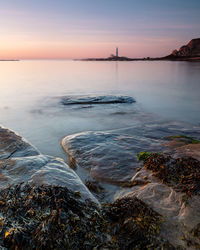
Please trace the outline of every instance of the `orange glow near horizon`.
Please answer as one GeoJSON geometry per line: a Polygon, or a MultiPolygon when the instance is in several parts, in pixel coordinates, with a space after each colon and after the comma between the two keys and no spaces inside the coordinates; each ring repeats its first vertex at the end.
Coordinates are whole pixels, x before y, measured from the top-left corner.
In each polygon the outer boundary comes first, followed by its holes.
{"type": "Polygon", "coordinates": [[[87,41],[80,43],[77,41],[47,42],[20,42],[18,41],[10,43],[11,42],[0,43],[0,59],[67,59],[88,58],[92,58],[107,57],[115,53],[115,47],[119,47],[119,56],[124,56],[136,58],[139,57],[150,57],[163,56],[167,55],[171,52],[173,48],[177,48],[178,45],[176,43],[173,39],[169,40],[159,40],[139,38],[134,40],[136,41],[120,42],[116,43],[112,42],[105,43],[101,42],[93,42],[87,41]]]}
{"type": "Polygon", "coordinates": [[[175,1],[171,0],[157,4],[157,0],[147,1],[138,1],[129,0],[125,1],[107,0],[96,1],[88,0],[65,1],[59,0],[55,1],[39,0],[30,1],[20,0],[8,0],[1,3],[0,14],[1,18],[0,23],[0,29],[1,33],[0,42],[0,59],[67,59],[108,57],[115,52],[115,48],[119,47],[119,56],[123,56],[135,58],[142,57],[160,57],[170,54],[172,50],[177,49],[188,42],[193,38],[197,38],[200,35],[199,30],[200,14],[199,16],[200,2],[196,0],[186,1],[179,0],[175,1]]]}

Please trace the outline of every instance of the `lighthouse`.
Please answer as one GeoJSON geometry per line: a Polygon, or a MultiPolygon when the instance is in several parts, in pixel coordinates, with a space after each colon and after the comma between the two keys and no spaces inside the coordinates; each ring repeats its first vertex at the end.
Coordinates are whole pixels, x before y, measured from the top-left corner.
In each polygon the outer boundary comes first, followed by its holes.
{"type": "Polygon", "coordinates": [[[116,47],[116,57],[118,57],[118,47],[116,47]]]}

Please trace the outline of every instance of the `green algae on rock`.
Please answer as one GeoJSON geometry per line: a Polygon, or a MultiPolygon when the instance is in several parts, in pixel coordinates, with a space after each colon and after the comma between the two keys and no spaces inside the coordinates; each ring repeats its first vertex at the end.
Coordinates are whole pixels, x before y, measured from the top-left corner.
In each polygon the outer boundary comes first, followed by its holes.
{"type": "Polygon", "coordinates": [[[168,136],[163,138],[166,139],[175,140],[189,144],[199,144],[200,142],[200,140],[196,139],[195,138],[184,135],[174,135],[172,136],[168,136]]]}
{"type": "Polygon", "coordinates": [[[159,155],[159,153],[157,153],[151,152],[153,153],[145,152],[140,152],[137,157],[138,157],[138,160],[141,161],[145,161],[152,156],[157,155],[159,155]]]}

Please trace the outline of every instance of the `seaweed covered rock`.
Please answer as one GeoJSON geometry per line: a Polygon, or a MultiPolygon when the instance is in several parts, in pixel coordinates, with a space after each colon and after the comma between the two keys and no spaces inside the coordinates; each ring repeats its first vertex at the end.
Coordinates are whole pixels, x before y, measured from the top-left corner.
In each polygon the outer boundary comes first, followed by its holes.
{"type": "Polygon", "coordinates": [[[27,184],[25,185],[18,185],[12,186],[0,191],[0,246],[12,249],[133,249],[147,249],[152,248],[161,249],[164,247],[174,249],[170,243],[160,237],[160,226],[162,222],[162,217],[137,198],[126,198],[120,199],[111,204],[107,204],[101,209],[94,203],[89,200],[82,202],[80,198],[80,193],[71,191],[65,187],[42,185],[44,186],[37,187],[27,184]]]}
{"type": "Polygon", "coordinates": [[[161,155],[155,154],[146,160],[145,161],[145,168],[152,171],[157,178],[158,178],[164,183],[172,187],[173,187],[174,190],[183,192],[190,196],[200,194],[200,162],[197,160],[190,157],[188,158],[183,158],[173,159],[171,156],[167,155],[161,155]]]}
{"type": "Polygon", "coordinates": [[[146,204],[139,199],[135,197],[125,197],[115,201],[113,204],[106,206],[105,213],[111,224],[111,228],[112,238],[117,244],[120,250],[121,249],[175,249],[168,241],[160,237],[160,227],[163,221],[163,217],[159,214],[153,210],[146,204]]]}
{"type": "Polygon", "coordinates": [[[180,246],[187,249],[195,249],[200,247],[200,240],[198,236],[198,233],[200,221],[200,210],[199,181],[200,162],[197,160],[189,157],[174,159],[170,155],[153,153],[143,154],[142,155],[144,159],[144,166],[139,169],[137,173],[133,176],[132,181],[137,183],[137,185],[129,189],[122,191],[118,197],[137,197],[151,207],[154,210],[164,217],[164,221],[161,226],[161,236],[163,236],[176,247],[180,246]],[[142,183],[145,179],[146,183],[142,183]]]}
{"type": "Polygon", "coordinates": [[[107,241],[106,226],[105,220],[101,216],[98,206],[90,200],[83,202],[80,200],[81,194],[78,192],[71,192],[67,187],[51,186],[45,186],[35,187],[28,184],[24,185],[19,185],[10,187],[0,191],[1,200],[0,201],[0,245],[12,249],[91,249],[107,241]]]}

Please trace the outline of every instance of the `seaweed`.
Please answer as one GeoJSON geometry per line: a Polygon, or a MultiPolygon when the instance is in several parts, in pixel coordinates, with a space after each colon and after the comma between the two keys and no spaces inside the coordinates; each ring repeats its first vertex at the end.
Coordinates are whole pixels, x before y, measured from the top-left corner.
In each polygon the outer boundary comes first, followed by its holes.
{"type": "Polygon", "coordinates": [[[65,187],[51,186],[47,186],[33,187],[27,184],[28,185],[19,185],[5,189],[0,191],[1,202],[0,207],[1,218],[0,229],[0,245],[12,249],[89,249],[102,244],[102,240],[106,242],[106,237],[104,225],[106,224],[104,219],[100,215],[98,207],[90,201],[82,202],[77,192],[72,192],[65,187]]]}
{"type": "MultiPolygon", "coordinates": [[[[190,157],[185,158],[181,158],[175,159],[168,155],[153,155],[147,159],[144,163],[145,168],[152,171],[157,178],[158,178],[164,183],[169,186],[174,188],[177,192],[178,191],[185,193],[189,198],[192,195],[196,195],[200,194],[200,162],[197,160],[190,157]]],[[[187,197],[184,196],[184,200],[185,198],[187,202],[187,197]]]]}
{"type": "Polygon", "coordinates": [[[146,152],[140,152],[137,156],[138,160],[141,161],[145,161],[152,156],[156,155],[160,155],[160,153],[150,152],[152,153],[146,152]]]}
{"type": "Polygon", "coordinates": [[[112,204],[106,203],[104,209],[105,217],[107,217],[111,225],[112,239],[118,243],[119,249],[175,249],[169,242],[159,237],[160,233],[160,227],[163,221],[163,217],[159,214],[150,208],[149,206],[139,199],[135,197],[125,197],[117,200],[112,204]]]}
{"type": "Polygon", "coordinates": [[[184,135],[177,135],[173,136],[168,136],[163,138],[166,139],[177,140],[183,142],[184,142],[188,144],[199,144],[200,142],[200,140],[196,139],[195,138],[184,135]]]}
{"type": "Polygon", "coordinates": [[[32,186],[28,184],[21,184],[8,187],[0,191],[0,247],[4,247],[10,249],[104,249],[146,249],[153,248],[160,249],[164,248],[171,249],[175,248],[165,240],[160,238],[160,228],[163,218],[144,203],[136,197],[130,198],[126,197],[118,200],[111,204],[107,203],[101,208],[89,200],[81,201],[79,192],[73,192],[65,187],[44,185],[42,186],[32,186]]]}

